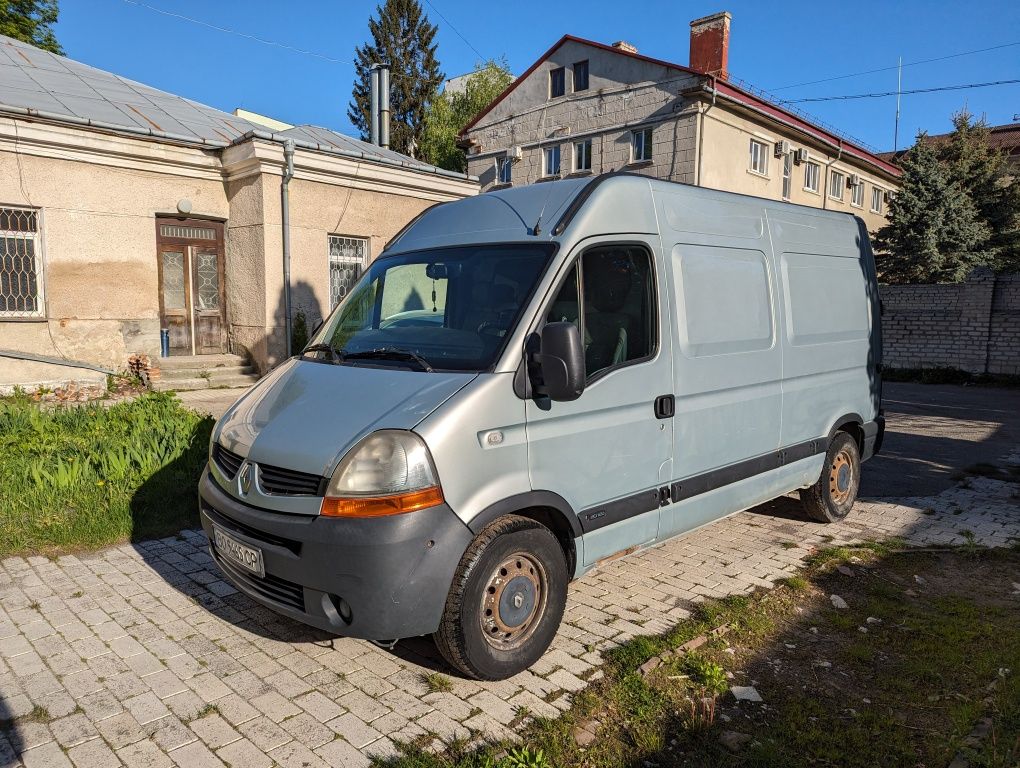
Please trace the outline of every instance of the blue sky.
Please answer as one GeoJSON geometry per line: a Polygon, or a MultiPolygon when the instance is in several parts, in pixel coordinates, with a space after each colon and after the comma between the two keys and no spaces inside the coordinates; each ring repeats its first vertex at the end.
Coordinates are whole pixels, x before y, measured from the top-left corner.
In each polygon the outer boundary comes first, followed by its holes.
{"type": "MultiPolygon", "coordinates": [[[[895,69],[789,89],[784,86],[896,65],[898,55],[907,63],[1020,41],[1020,2],[976,2],[824,3],[793,0],[785,3],[648,1],[638,5],[599,0],[559,7],[535,0],[498,3],[457,0],[422,0],[425,10],[438,26],[439,58],[447,77],[471,70],[478,57],[471,45],[486,57],[506,57],[515,73],[520,73],[565,32],[607,43],[624,38],[649,56],[687,64],[689,20],[724,9],[733,14],[730,54],[730,73],[786,99],[892,91],[897,87],[895,69]]],[[[295,123],[311,123],[353,133],[346,115],[353,75],[353,66],[264,44],[162,14],[127,0],[62,0],[57,35],[69,57],[228,111],[239,106],[295,123]]],[[[144,0],[144,4],[347,62],[367,36],[367,21],[377,3],[360,0],[305,0],[288,3],[253,0],[144,0]]],[[[994,124],[1009,122],[1020,110],[1020,83],[997,87],[903,97],[900,130],[901,148],[920,128],[932,133],[948,130],[950,114],[965,105],[994,124]]],[[[1020,45],[903,68],[904,90],[1020,78],[1020,45]]],[[[882,150],[892,148],[896,99],[890,98],[821,102],[798,105],[816,117],[882,150]]]]}

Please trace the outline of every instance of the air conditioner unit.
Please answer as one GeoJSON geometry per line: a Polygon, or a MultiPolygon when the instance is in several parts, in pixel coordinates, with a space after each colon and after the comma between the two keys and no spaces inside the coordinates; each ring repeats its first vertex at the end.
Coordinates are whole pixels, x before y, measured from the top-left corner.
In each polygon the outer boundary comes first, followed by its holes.
{"type": "Polygon", "coordinates": [[[791,151],[790,143],[783,139],[782,141],[776,142],[774,146],[774,154],[776,158],[780,158],[787,154],[791,151]]]}
{"type": "Polygon", "coordinates": [[[799,165],[808,162],[809,156],[809,151],[805,148],[800,148],[795,151],[794,156],[794,160],[795,164],[799,165]]]}
{"type": "Polygon", "coordinates": [[[854,188],[861,184],[861,177],[857,174],[850,174],[848,178],[848,185],[850,188],[854,188]]]}
{"type": "Polygon", "coordinates": [[[523,155],[522,148],[519,146],[512,146],[507,149],[506,153],[506,157],[512,161],[518,161],[522,159],[523,155]]]}

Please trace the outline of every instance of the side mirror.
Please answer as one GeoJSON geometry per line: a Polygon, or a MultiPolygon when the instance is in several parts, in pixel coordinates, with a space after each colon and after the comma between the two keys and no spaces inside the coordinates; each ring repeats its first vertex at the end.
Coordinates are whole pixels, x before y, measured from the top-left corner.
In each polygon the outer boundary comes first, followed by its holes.
{"type": "Polygon", "coordinates": [[[570,322],[551,322],[542,327],[540,349],[538,357],[543,383],[542,391],[553,401],[575,401],[582,393],[584,388],[585,374],[584,350],[577,326],[570,322]]]}

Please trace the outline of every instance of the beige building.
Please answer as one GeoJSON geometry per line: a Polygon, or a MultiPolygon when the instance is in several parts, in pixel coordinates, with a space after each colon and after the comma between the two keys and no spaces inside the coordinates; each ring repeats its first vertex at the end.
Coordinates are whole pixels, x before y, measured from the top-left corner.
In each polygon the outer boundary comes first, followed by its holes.
{"type": "Polygon", "coordinates": [[[104,379],[102,372],[65,364],[78,363],[122,371],[133,352],[159,358],[161,328],[169,328],[171,355],[200,357],[230,352],[245,356],[262,373],[286,355],[283,185],[289,194],[290,290],[292,313],[303,312],[310,328],[332,309],[365,267],[410,219],[431,205],[478,193],[478,182],[318,127],[302,126],[274,132],[243,117],[222,112],[0,36],[0,387],[104,379]],[[285,183],[288,147],[293,147],[293,177],[285,183]]]}
{"type": "Polygon", "coordinates": [[[628,170],[670,180],[858,214],[872,231],[884,223],[888,193],[896,189],[900,170],[862,146],[760,96],[730,80],[727,68],[731,15],[724,13],[691,22],[689,67],[640,55],[633,46],[621,41],[610,46],[567,35],[560,39],[463,131],[460,144],[468,151],[468,172],[480,179],[483,190],[566,177],[628,170]]]}

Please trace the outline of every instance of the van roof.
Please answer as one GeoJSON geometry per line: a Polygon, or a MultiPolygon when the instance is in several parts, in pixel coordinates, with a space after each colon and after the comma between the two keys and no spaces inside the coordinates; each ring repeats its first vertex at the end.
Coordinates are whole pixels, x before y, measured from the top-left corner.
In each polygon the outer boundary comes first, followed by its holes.
{"type": "Polygon", "coordinates": [[[596,221],[605,232],[657,233],[658,226],[651,196],[651,190],[671,191],[679,188],[698,197],[733,202],[741,201],[773,210],[794,210],[826,217],[854,218],[853,214],[658,179],[630,172],[615,172],[591,177],[559,180],[496,190],[460,200],[436,205],[426,210],[393,238],[385,249],[386,254],[454,245],[534,240],[545,242],[561,236],[580,215],[589,226],[596,221]]]}

